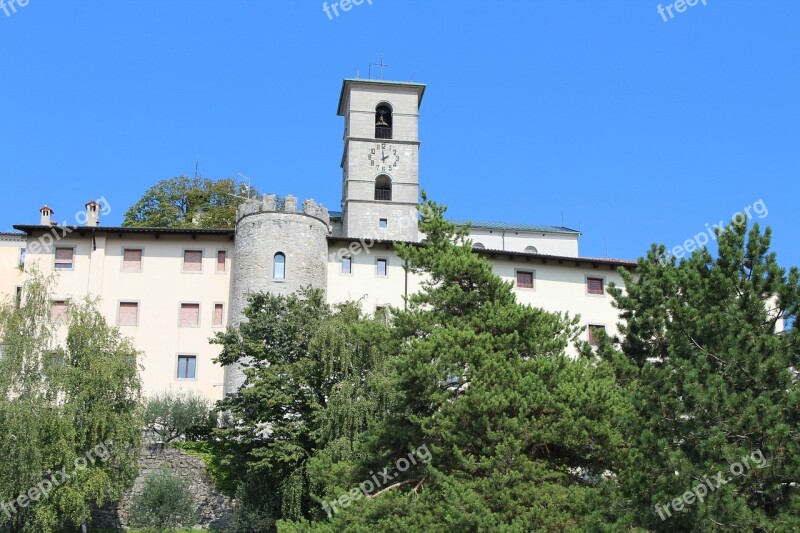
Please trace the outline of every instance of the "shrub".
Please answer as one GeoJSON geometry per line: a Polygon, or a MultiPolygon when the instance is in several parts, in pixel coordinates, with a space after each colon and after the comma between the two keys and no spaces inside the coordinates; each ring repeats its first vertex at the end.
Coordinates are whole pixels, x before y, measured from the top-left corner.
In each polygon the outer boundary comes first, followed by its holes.
{"type": "Polygon", "coordinates": [[[196,521],[195,503],[194,498],[189,491],[188,484],[169,471],[163,470],[147,474],[142,491],[133,497],[129,518],[129,525],[133,527],[159,531],[169,531],[182,526],[187,527],[193,526],[196,521]]]}
{"type": "Polygon", "coordinates": [[[163,442],[169,442],[184,436],[192,438],[208,432],[204,428],[209,430],[213,420],[208,401],[198,394],[165,392],[151,397],[145,401],[144,416],[146,426],[160,436],[163,442]]]}

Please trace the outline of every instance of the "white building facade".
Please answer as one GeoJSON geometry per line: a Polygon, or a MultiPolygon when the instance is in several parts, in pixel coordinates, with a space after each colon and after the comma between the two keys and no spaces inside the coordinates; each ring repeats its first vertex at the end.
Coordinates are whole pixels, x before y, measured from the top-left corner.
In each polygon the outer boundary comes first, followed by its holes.
{"type": "MultiPolygon", "coordinates": [[[[52,320],[61,320],[71,301],[89,295],[99,297],[102,314],[134,340],[142,355],[144,394],[173,390],[196,391],[215,401],[240,386],[243,378],[239,368],[223,368],[213,362],[222,347],[208,343],[215,333],[241,322],[248,292],[262,291],[287,294],[309,285],[323,289],[330,304],[358,300],[367,314],[388,306],[403,307],[404,296],[419,290],[421,278],[406,272],[394,249],[394,241],[421,242],[416,208],[419,196],[419,111],[426,87],[421,84],[357,79],[344,80],[337,113],[344,118],[344,142],[342,160],[342,212],[331,212],[315,202],[287,197],[281,207],[274,195],[248,201],[238,208],[236,229],[182,229],[105,227],[99,224],[98,203],[87,203],[84,226],[54,226],[50,207],[41,209],[39,224],[13,226],[19,233],[0,234],[0,290],[7,298],[17,298],[26,274],[19,266],[36,264],[43,273],[58,273],[52,308],[52,320]]],[[[608,334],[616,334],[617,313],[606,290],[610,282],[622,283],[618,268],[635,269],[634,262],[579,257],[579,232],[570,228],[476,221],[470,231],[476,252],[490,260],[496,274],[513,283],[519,301],[548,310],[580,315],[583,325],[604,328],[608,334]]],[[[587,328],[585,339],[590,341],[592,328],[587,328]]]]}

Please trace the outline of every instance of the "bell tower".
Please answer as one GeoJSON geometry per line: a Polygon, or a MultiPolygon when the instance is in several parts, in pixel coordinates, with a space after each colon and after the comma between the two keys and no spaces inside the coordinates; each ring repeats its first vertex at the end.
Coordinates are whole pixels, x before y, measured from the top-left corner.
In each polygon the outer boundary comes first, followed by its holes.
{"type": "Polygon", "coordinates": [[[342,194],[342,218],[344,235],[348,237],[410,241],[419,241],[417,207],[419,196],[419,110],[426,86],[422,84],[378,80],[346,79],[343,84],[337,114],[343,116],[345,124],[343,153],[341,165],[343,171],[342,194]]]}

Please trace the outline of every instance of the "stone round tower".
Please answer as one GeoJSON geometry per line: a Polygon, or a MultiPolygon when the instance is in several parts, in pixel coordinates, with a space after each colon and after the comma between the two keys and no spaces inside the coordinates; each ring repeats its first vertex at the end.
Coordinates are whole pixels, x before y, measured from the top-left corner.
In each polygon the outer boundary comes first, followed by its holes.
{"type": "MultiPolygon", "coordinates": [[[[330,218],[327,209],[311,200],[304,201],[300,212],[297,208],[297,197],[286,196],[282,210],[277,210],[277,198],[273,195],[264,195],[263,200],[249,200],[241,204],[237,212],[235,243],[232,265],[230,301],[229,326],[234,327],[243,322],[248,294],[259,292],[288,295],[306,287],[326,289],[328,244],[327,240],[330,230],[330,218]]],[[[239,365],[225,366],[224,391],[226,395],[237,391],[244,382],[244,373],[239,365]]]]}

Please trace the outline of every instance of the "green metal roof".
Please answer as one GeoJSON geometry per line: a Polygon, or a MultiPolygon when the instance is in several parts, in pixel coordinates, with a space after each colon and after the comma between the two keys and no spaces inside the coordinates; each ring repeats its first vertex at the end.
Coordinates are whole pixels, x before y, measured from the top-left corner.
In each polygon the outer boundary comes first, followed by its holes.
{"type": "Polygon", "coordinates": [[[580,235],[580,231],[562,226],[558,226],[535,225],[512,223],[478,221],[450,220],[457,225],[462,226],[469,224],[472,228],[481,229],[513,231],[521,231],[543,233],[556,233],[580,235]]]}

